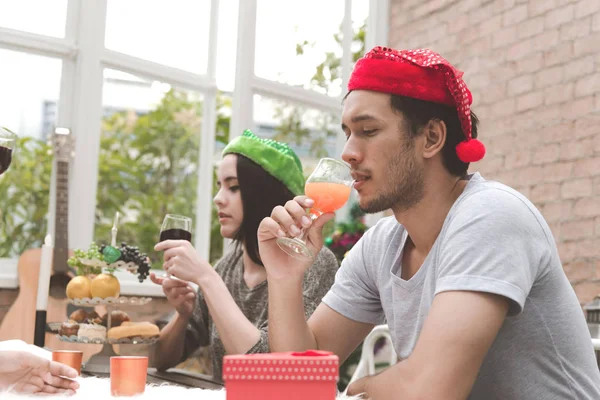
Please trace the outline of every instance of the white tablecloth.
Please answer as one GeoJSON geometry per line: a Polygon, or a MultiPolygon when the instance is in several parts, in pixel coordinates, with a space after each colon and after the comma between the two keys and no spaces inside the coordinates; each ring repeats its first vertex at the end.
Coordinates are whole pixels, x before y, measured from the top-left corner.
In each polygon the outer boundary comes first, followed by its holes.
{"type": "MultiPolygon", "coordinates": [[[[165,384],[160,386],[148,384],[144,394],[134,398],[139,399],[160,400],[175,399],[214,400],[226,400],[225,390],[210,390],[195,388],[188,388],[165,384]]],[[[76,379],[80,384],[80,388],[74,396],[68,397],[68,399],[79,400],[101,399],[110,397],[110,380],[106,378],[88,377],[80,377],[76,379]]],[[[51,360],[51,352],[45,350],[32,345],[29,345],[21,341],[8,341],[4,342],[0,342],[0,350],[24,350],[41,356],[51,360]]],[[[33,396],[29,396],[7,393],[0,393],[1,400],[21,400],[25,398],[35,397],[45,399],[66,398],[63,396],[45,396],[41,397],[33,396]]],[[[339,395],[337,400],[350,400],[359,398],[339,395]]]]}

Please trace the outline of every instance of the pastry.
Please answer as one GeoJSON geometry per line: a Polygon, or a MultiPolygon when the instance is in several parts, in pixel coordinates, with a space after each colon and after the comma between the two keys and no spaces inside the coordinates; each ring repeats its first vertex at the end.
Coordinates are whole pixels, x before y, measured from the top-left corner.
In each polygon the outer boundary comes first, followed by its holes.
{"type": "Polygon", "coordinates": [[[62,323],[62,324],[59,330],[59,335],[66,336],[76,336],[78,335],[79,325],[78,323],[72,320],[70,320],[70,321],[62,323]]]}
{"type": "MultiPolygon", "coordinates": [[[[130,318],[127,313],[124,312],[119,310],[116,310],[111,312],[111,327],[117,327],[119,326],[124,322],[130,321],[130,318]]],[[[106,313],[102,318],[101,323],[103,326],[107,326],[108,313],[106,313]]]]}
{"type": "Polygon", "coordinates": [[[128,321],[122,323],[121,326],[112,328],[108,331],[108,335],[107,335],[109,339],[117,339],[137,337],[148,338],[158,336],[160,332],[158,326],[149,322],[141,322],[137,323],[128,321]]]}
{"type": "Polygon", "coordinates": [[[96,339],[100,339],[104,340],[106,337],[106,327],[101,325],[91,324],[79,324],[78,338],[96,339]]]}
{"type": "Polygon", "coordinates": [[[92,311],[88,313],[86,318],[84,322],[90,324],[94,324],[101,325],[102,321],[101,317],[99,315],[96,311],[92,311]]]}
{"type": "Polygon", "coordinates": [[[69,316],[69,319],[77,322],[80,323],[84,322],[88,315],[85,309],[79,309],[75,311],[69,316]]]}

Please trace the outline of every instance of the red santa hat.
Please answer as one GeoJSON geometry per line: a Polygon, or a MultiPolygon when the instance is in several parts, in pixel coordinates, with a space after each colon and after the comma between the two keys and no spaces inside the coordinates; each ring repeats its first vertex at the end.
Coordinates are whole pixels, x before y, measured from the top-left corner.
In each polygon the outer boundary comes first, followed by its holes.
{"type": "Polygon", "coordinates": [[[357,62],[348,83],[348,90],[368,90],[392,94],[456,107],[465,139],[456,146],[456,151],[460,160],[466,163],[479,161],[485,154],[485,147],[479,140],[472,138],[472,128],[470,106],[472,102],[472,95],[462,78],[463,72],[459,71],[440,55],[428,49],[404,50],[400,51],[378,46],[373,49],[357,62]]]}

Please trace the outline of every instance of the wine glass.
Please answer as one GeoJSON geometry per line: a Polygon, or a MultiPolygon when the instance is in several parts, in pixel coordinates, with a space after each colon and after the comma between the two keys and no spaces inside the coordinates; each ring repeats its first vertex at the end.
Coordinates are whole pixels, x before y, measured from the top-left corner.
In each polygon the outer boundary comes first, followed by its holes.
{"type": "Polygon", "coordinates": [[[18,136],[6,128],[0,127],[0,176],[9,168],[12,160],[12,154],[15,150],[18,136]]]}
{"type": "Polygon", "coordinates": [[[159,241],[170,240],[186,240],[190,242],[192,238],[191,229],[192,220],[188,217],[174,214],[167,214],[164,219],[161,228],[160,237],[159,241]]]}
{"type": "MultiPolygon", "coordinates": [[[[305,194],[314,201],[314,205],[309,212],[309,216],[313,221],[323,214],[336,211],[340,208],[348,201],[354,181],[353,181],[350,168],[345,164],[340,161],[329,158],[324,158],[319,161],[317,166],[307,180],[305,186],[305,194]]],[[[277,243],[281,249],[291,256],[298,259],[306,261],[314,260],[316,256],[306,245],[305,240],[307,231],[304,227],[298,237],[291,238],[287,237],[282,237],[277,239],[277,243]]]]}

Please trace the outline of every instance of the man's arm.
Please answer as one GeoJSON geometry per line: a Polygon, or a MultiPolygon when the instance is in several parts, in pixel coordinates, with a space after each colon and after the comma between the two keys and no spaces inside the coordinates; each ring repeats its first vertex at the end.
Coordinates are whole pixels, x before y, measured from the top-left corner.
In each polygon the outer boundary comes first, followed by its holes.
{"type": "Polygon", "coordinates": [[[310,349],[317,349],[331,351],[340,357],[340,363],[347,358],[372,329],[374,325],[351,320],[333,310],[324,303],[320,304],[307,322],[305,318],[302,288],[302,279],[292,280],[287,279],[283,280],[269,280],[269,338],[271,351],[275,352],[290,351],[302,351],[310,349]]]}
{"type": "Polygon", "coordinates": [[[509,302],[505,297],[481,292],[454,291],[441,293],[435,296],[429,315],[426,319],[418,341],[412,354],[406,359],[378,375],[358,380],[349,387],[348,394],[354,395],[365,392],[371,400],[400,399],[406,400],[417,399],[442,399],[451,400],[466,399],[470,393],[484,359],[504,321],[509,309],[509,302]]]}

